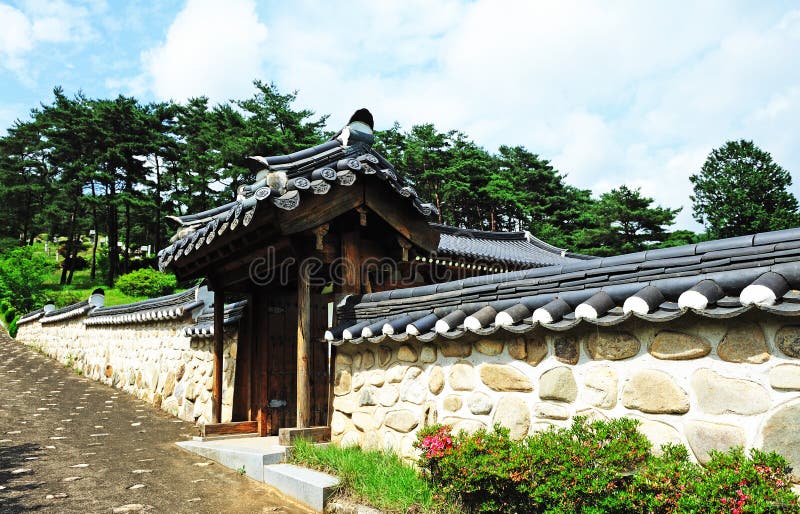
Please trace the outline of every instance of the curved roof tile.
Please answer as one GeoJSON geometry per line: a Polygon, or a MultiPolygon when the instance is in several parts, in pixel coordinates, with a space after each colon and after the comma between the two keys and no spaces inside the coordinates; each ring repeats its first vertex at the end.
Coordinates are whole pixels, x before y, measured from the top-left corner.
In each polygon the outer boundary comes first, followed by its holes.
{"type": "MultiPolygon", "coordinates": [[[[468,333],[487,335],[502,331],[518,334],[541,328],[556,331],[572,330],[580,325],[613,326],[633,317],[652,322],[670,321],[689,314],[709,318],[731,318],[755,309],[779,316],[800,316],[800,246],[800,228],[638,253],[473,278],[452,282],[402,290],[402,294],[390,291],[348,297],[337,307],[343,323],[326,334],[326,339],[341,345],[343,332],[363,325],[391,327],[369,341],[375,342],[385,337],[401,341],[415,336],[419,341],[459,338],[468,333]],[[689,290],[699,308],[681,307],[676,301],[689,290]],[[760,287],[760,294],[740,296],[746,288],[760,287]],[[598,312],[595,305],[601,291],[604,305],[598,312]],[[416,319],[404,328],[396,322],[401,319],[416,319]],[[485,314],[491,310],[497,313],[493,320],[485,314]],[[581,315],[576,317],[575,310],[583,304],[581,315]],[[651,307],[645,298],[657,299],[651,307]],[[552,307],[557,299],[560,310],[552,307]]],[[[358,343],[361,339],[354,337],[351,342],[358,343]]]]}

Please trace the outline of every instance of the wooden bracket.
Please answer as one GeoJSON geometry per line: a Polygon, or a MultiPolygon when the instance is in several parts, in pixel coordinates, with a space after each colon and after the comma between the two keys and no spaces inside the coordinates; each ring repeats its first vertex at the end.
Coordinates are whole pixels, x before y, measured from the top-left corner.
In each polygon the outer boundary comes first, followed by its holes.
{"type": "Polygon", "coordinates": [[[404,238],[397,236],[397,240],[402,249],[402,261],[406,263],[409,259],[409,251],[413,246],[411,242],[404,238]]]}
{"type": "Polygon", "coordinates": [[[323,251],[324,247],[323,238],[328,233],[330,229],[330,225],[326,223],[319,226],[311,230],[316,237],[316,243],[315,248],[319,251],[323,251]]]}
{"type": "Polygon", "coordinates": [[[364,227],[368,226],[367,225],[367,212],[368,212],[366,208],[362,206],[356,208],[356,211],[359,213],[360,217],[360,225],[364,227]]]}

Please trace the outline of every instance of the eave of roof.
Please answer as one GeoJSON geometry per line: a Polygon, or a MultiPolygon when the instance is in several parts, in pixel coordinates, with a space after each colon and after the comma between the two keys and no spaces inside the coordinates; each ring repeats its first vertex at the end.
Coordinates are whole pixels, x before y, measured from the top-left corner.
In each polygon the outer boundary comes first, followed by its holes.
{"type": "Polygon", "coordinates": [[[93,293],[89,299],[66,306],[62,308],[50,311],[38,318],[41,324],[47,324],[70,319],[84,315],[102,305],[103,301],[103,297],[102,290],[98,290],[100,294],[93,293]]]}
{"type": "Polygon", "coordinates": [[[515,267],[542,267],[575,262],[579,259],[566,256],[566,250],[552,246],[534,237],[529,232],[505,232],[464,229],[437,224],[430,224],[441,234],[438,252],[439,256],[464,257],[470,260],[480,260],[490,263],[498,262],[515,267]]]}
{"type": "Polygon", "coordinates": [[[296,209],[306,195],[325,195],[335,188],[352,186],[359,176],[375,176],[387,183],[398,196],[406,199],[423,217],[436,213],[436,207],[421,200],[414,189],[403,184],[390,164],[378,152],[371,148],[372,134],[361,132],[352,127],[346,127],[347,133],[320,145],[284,156],[266,157],[250,157],[254,170],[259,170],[264,176],[251,185],[240,188],[236,201],[201,213],[172,218],[180,224],[179,237],[169,246],[159,252],[158,264],[161,270],[179,264],[194,252],[211,245],[218,237],[249,225],[253,220],[257,209],[274,208],[290,211],[296,209]],[[284,183],[276,183],[278,174],[284,183]]]}
{"type": "MultiPolygon", "coordinates": [[[[198,286],[182,292],[152,299],[121,305],[106,307],[101,307],[89,312],[83,324],[90,326],[147,323],[160,320],[179,319],[191,314],[198,308],[203,308],[206,304],[202,296],[198,294],[198,286]]],[[[202,291],[206,291],[204,286],[202,291]]]]}
{"type": "MultiPolygon", "coordinates": [[[[183,332],[184,336],[188,337],[205,338],[213,337],[214,333],[214,315],[213,306],[206,308],[199,316],[196,324],[184,327],[183,332]]],[[[244,315],[244,312],[248,302],[245,300],[225,305],[223,311],[224,315],[223,320],[223,327],[227,328],[232,326],[239,322],[244,315]]]]}
{"type": "Polygon", "coordinates": [[[672,320],[691,312],[704,317],[734,317],[754,309],[784,316],[800,316],[800,298],[790,290],[800,288],[800,228],[572,263],[567,265],[478,277],[458,281],[347,298],[338,308],[344,322],[325,336],[336,345],[347,339],[358,340],[364,334],[401,340],[412,336],[423,342],[438,337],[457,338],[467,333],[487,335],[500,331],[524,333],[538,326],[551,330],[570,330],[584,323],[601,326],[618,324],[633,316],[652,322],[672,320]]]}
{"type": "Polygon", "coordinates": [[[23,325],[34,321],[42,317],[45,313],[44,308],[39,309],[28,313],[22,316],[17,322],[17,326],[23,325]]]}

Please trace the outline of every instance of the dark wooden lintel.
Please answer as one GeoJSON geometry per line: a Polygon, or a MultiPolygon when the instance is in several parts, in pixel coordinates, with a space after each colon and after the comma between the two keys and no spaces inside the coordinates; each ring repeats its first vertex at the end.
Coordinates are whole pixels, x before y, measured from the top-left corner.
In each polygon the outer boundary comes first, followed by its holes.
{"type": "Polygon", "coordinates": [[[201,437],[227,435],[256,433],[258,429],[258,423],[255,421],[240,421],[238,422],[203,424],[199,425],[201,437]]]}

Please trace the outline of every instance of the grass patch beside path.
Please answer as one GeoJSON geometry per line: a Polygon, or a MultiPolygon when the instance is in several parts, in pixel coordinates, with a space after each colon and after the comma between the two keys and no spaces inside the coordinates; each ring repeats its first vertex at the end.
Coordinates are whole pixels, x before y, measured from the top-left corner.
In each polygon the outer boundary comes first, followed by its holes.
{"type": "Polygon", "coordinates": [[[384,511],[397,512],[443,513],[448,511],[434,496],[432,486],[420,475],[419,471],[403,461],[396,454],[373,451],[364,451],[357,447],[343,448],[334,445],[318,446],[299,439],[290,452],[291,462],[332,474],[339,478],[345,495],[384,511]]]}

